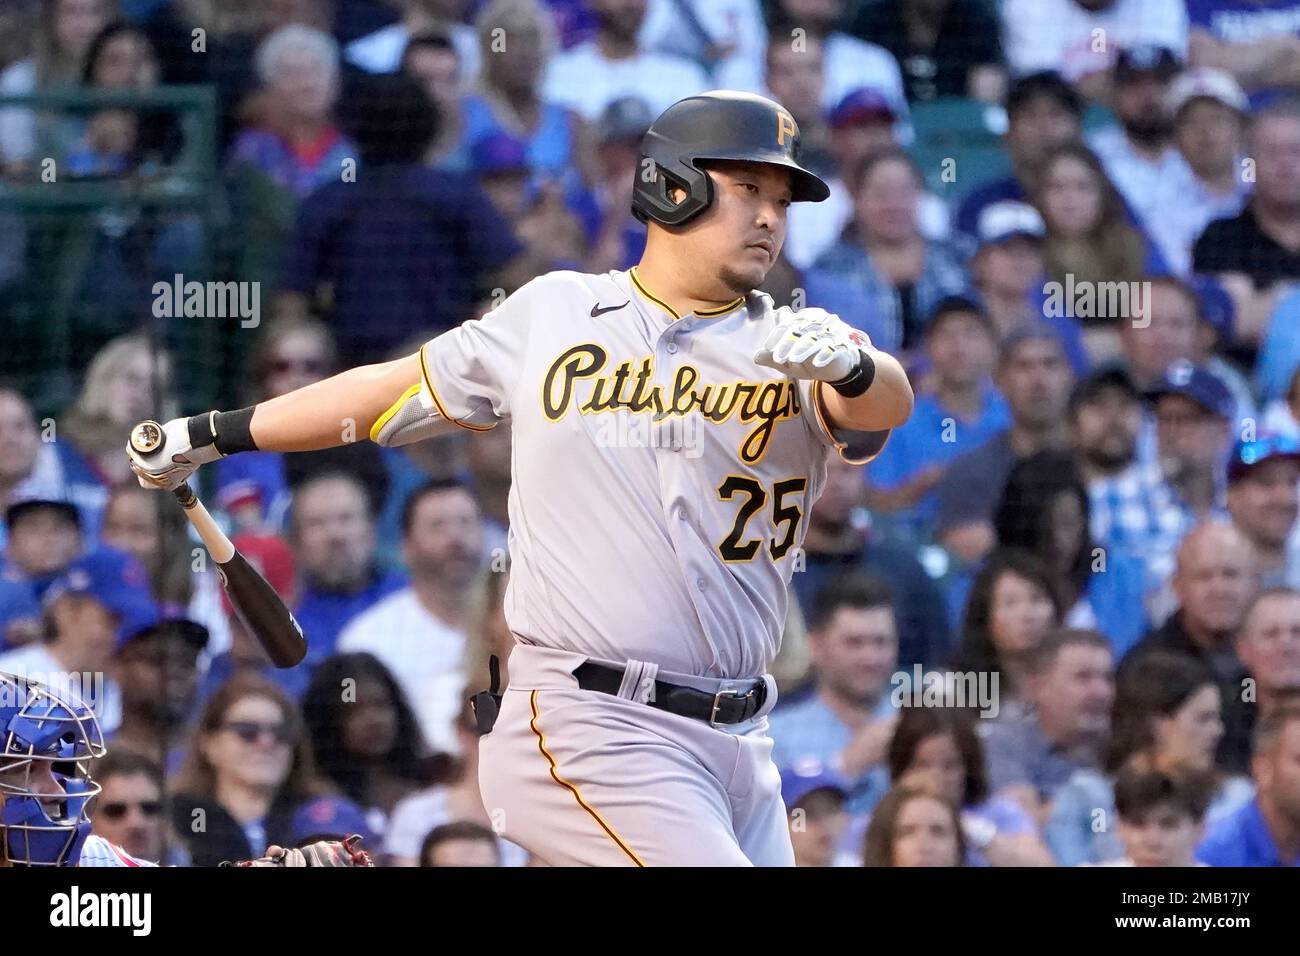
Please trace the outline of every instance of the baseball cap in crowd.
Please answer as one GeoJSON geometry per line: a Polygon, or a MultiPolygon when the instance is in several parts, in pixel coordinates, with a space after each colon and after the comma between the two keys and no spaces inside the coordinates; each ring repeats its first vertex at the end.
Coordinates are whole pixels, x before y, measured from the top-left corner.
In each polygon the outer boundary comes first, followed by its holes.
{"type": "Polygon", "coordinates": [[[43,597],[43,605],[48,608],[65,595],[82,595],[92,597],[117,618],[119,642],[156,623],[160,617],[158,608],[150,593],[148,577],[143,567],[134,557],[111,548],[100,548],[74,560],[50,585],[43,597]]]}
{"type": "Polygon", "coordinates": [[[897,119],[897,112],[886,97],[878,90],[867,87],[860,87],[851,91],[841,98],[828,113],[828,125],[833,129],[841,129],[871,120],[881,120],[892,122],[897,119]]]}
{"type": "Polygon", "coordinates": [[[1196,99],[1211,99],[1244,115],[1249,111],[1249,101],[1244,91],[1232,75],[1225,71],[1213,68],[1202,67],[1185,71],[1172,84],[1166,101],[1170,115],[1176,116],[1187,105],[1196,99]]]}
{"type": "Polygon", "coordinates": [[[1008,117],[1013,117],[1018,111],[1040,98],[1050,98],[1081,119],[1084,112],[1085,104],[1079,93],[1056,71],[1047,70],[1029,74],[1014,81],[1008,92],[1005,106],[1008,117]]]}
{"type": "Polygon", "coordinates": [[[26,516],[45,510],[52,510],[64,516],[80,530],[82,526],[79,511],[73,504],[65,499],[37,496],[18,499],[8,506],[5,512],[6,527],[11,531],[26,516]]]}
{"type": "Polygon", "coordinates": [[[196,653],[201,653],[208,645],[210,634],[207,628],[196,621],[181,617],[165,617],[152,622],[137,630],[128,634],[120,635],[118,649],[137,641],[153,638],[167,638],[179,640],[190,646],[196,653]]]}
{"type": "Polygon", "coordinates": [[[342,797],[332,796],[313,799],[301,805],[292,818],[290,830],[292,843],[297,846],[321,840],[341,840],[352,834],[359,834],[370,850],[374,851],[377,840],[362,808],[352,801],[342,797]]]}
{"type": "Polygon", "coordinates": [[[597,138],[600,143],[623,142],[639,143],[654,121],[655,117],[649,105],[639,97],[625,96],[611,101],[604,109],[597,123],[597,138]]]}
{"type": "Polygon", "coordinates": [[[1228,481],[1232,483],[1248,476],[1259,466],[1271,460],[1282,459],[1300,462],[1300,441],[1293,437],[1276,434],[1264,434],[1251,441],[1239,441],[1235,446],[1228,464],[1228,481]]]}
{"type": "Polygon", "coordinates": [[[1153,402],[1166,395],[1179,395],[1192,401],[1211,413],[1226,420],[1235,418],[1236,404],[1231,392],[1218,376],[1187,361],[1178,361],[1169,366],[1161,382],[1147,392],[1147,398],[1153,402]]]}
{"type": "Polygon", "coordinates": [[[1171,80],[1181,71],[1181,64],[1175,53],[1167,47],[1150,43],[1139,43],[1122,48],[1118,53],[1114,69],[1114,77],[1117,82],[1124,82],[1153,75],[1160,80],[1171,80]]]}
{"type": "Polygon", "coordinates": [[[470,151],[470,163],[472,171],[479,175],[496,175],[512,173],[527,173],[529,168],[527,143],[514,136],[503,132],[497,132],[479,139],[472,144],[470,151]]]}
{"type": "Polygon", "coordinates": [[[807,797],[816,792],[825,790],[837,794],[842,798],[847,797],[847,789],[839,776],[815,758],[798,761],[780,770],[782,798],[788,811],[798,807],[807,797]]]}
{"type": "Polygon", "coordinates": [[[977,220],[976,235],[979,246],[995,245],[1019,237],[1042,239],[1047,235],[1044,219],[1032,205],[1014,200],[1004,200],[989,204],[981,211],[977,220]]]}
{"type": "Polygon", "coordinates": [[[1139,402],[1144,397],[1126,370],[1117,365],[1106,365],[1096,369],[1076,384],[1069,397],[1068,411],[1072,416],[1078,408],[1095,400],[1102,394],[1110,390],[1118,390],[1124,393],[1134,401],[1139,402]]]}

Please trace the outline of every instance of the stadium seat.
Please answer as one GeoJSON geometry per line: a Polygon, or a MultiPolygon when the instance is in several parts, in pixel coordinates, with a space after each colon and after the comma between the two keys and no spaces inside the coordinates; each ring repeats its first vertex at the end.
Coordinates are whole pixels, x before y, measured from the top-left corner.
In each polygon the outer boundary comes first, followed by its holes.
{"type": "Polygon", "coordinates": [[[1006,124],[1005,109],[966,98],[940,98],[933,101],[913,104],[912,120],[916,137],[909,151],[923,171],[927,186],[954,207],[966,193],[981,183],[1010,170],[1010,162],[1001,140],[1006,124]]]}

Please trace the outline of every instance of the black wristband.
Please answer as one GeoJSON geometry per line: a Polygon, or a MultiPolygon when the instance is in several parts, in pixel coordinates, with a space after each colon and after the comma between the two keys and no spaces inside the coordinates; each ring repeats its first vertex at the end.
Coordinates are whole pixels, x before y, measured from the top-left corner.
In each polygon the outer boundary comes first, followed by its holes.
{"type": "Polygon", "coordinates": [[[254,405],[234,411],[216,413],[211,417],[215,433],[213,441],[218,451],[224,456],[240,452],[255,451],[257,447],[251,435],[250,428],[254,405]]]}
{"type": "Polygon", "coordinates": [[[846,398],[853,398],[861,395],[866,392],[873,382],[876,370],[874,361],[870,354],[864,351],[860,351],[860,361],[856,368],[846,377],[836,382],[829,383],[833,389],[846,398]]]}

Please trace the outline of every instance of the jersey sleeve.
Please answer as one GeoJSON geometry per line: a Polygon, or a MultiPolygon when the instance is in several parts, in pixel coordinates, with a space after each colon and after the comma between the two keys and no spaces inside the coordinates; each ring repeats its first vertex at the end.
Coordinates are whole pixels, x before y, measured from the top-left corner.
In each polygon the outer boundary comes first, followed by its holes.
{"type": "Polygon", "coordinates": [[[832,427],[826,409],[822,393],[826,383],[819,380],[799,380],[801,404],[810,428],[821,441],[836,451],[843,460],[851,464],[860,465],[867,464],[879,455],[891,434],[891,430],[869,431],[849,430],[832,427]]]}
{"type": "Polygon", "coordinates": [[[430,340],[420,350],[420,402],[443,418],[472,431],[486,431],[510,416],[513,390],[520,379],[527,347],[536,286],[535,281],[523,287],[482,318],[468,321],[430,340]]]}

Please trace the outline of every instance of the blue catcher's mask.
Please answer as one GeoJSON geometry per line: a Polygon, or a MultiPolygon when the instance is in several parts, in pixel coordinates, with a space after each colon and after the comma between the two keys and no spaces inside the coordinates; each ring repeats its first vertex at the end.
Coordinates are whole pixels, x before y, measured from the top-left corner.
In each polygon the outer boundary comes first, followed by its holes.
{"type": "Polygon", "coordinates": [[[103,737],[93,712],[73,694],[57,696],[42,684],[0,673],[0,865],[27,866],[76,866],[91,826],[85,807],[101,788],[89,777],[89,761],[105,754],[103,737]]]}

